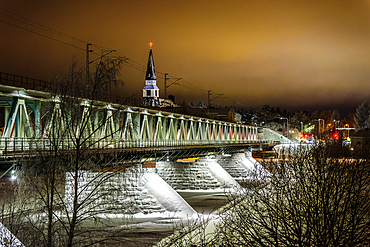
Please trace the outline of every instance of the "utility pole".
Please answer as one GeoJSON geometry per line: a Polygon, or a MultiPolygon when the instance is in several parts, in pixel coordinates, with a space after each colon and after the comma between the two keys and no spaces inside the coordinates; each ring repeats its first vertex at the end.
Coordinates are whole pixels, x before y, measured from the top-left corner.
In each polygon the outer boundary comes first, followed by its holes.
{"type": "Polygon", "coordinates": [[[300,122],[301,126],[301,134],[303,134],[303,122],[300,122]]]}
{"type": "Polygon", "coordinates": [[[286,119],[287,121],[287,137],[289,140],[289,122],[288,118],[282,117],[278,117],[281,119],[286,119]]]}
{"type": "Polygon", "coordinates": [[[167,84],[167,79],[171,79],[170,78],[167,78],[168,73],[165,73],[164,76],[164,88],[165,98],[167,98],[167,88],[174,84],[178,84],[177,82],[183,78],[172,78],[172,79],[176,79],[175,81],[168,85],[167,84]]]}
{"type": "Polygon", "coordinates": [[[211,90],[208,90],[208,105],[207,103],[208,108],[208,112],[209,114],[210,103],[211,99],[210,98],[211,94],[211,90]]]}
{"type": "Polygon", "coordinates": [[[89,65],[99,59],[101,59],[111,53],[117,51],[115,50],[100,50],[102,53],[105,52],[107,53],[103,54],[96,59],[91,61],[90,61],[89,57],[89,53],[95,51],[99,51],[97,50],[90,50],[90,48],[89,47],[93,44],[88,43],[86,46],[86,83],[88,86],[90,78],[89,73],[89,65]]]}
{"type": "Polygon", "coordinates": [[[167,86],[166,82],[168,73],[165,73],[164,76],[164,93],[165,97],[163,98],[167,99],[167,86]]]}
{"type": "MultiPolygon", "coordinates": [[[[209,110],[211,101],[224,95],[225,94],[216,94],[217,96],[212,99],[211,98],[211,94],[212,96],[211,91],[212,90],[208,90],[208,112],[209,114],[209,110]]],[[[225,96],[224,98],[226,98],[225,96]]]]}
{"type": "Polygon", "coordinates": [[[89,83],[89,63],[90,65],[89,58],[89,54],[91,51],[89,48],[90,45],[92,45],[88,43],[86,46],[86,85],[90,84],[89,83]]]}

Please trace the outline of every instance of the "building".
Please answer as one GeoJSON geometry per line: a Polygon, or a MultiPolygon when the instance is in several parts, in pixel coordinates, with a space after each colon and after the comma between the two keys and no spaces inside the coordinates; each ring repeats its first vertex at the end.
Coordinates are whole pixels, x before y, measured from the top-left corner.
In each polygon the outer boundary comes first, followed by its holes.
{"type": "Polygon", "coordinates": [[[146,106],[155,106],[159,105],[159,89],[156,84],[156,79],[157,81],[155,70],[153,55],[152,50],[152,43],[150,43],[150,49],[147,68],[145,80],[145,85],[143,89],[143,101],[146,106]]]}
{"type": "Polygon", "coordinates": [[[210,119],[220,120],[224,121],[240,123],[241,121],[241,115],[235,112],[233,108],[231,107],[223,107],[225,108],[221,108],[215,109],[211,108],[207,110],[208,112],[207,114],[210,119]]]}
{"type": "Polygon", "coordinates": [[[362,129],[358,131],[351,136],[351,147],[355,150],[361,150],[367,147],[370,147],[370,129],[368,128],[364,129],[362,129]]]}

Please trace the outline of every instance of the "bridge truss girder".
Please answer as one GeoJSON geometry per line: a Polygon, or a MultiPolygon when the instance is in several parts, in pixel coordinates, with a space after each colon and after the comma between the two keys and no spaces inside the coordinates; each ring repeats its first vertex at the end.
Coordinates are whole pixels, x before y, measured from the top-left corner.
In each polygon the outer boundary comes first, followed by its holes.
{"type": "MultiPolygon", "coordinates": [[[[84,100],[85,103],[78,107],[84,107],[84,111],[89,107],[93,107],[95,114],[91,114],[90,118],[85,129],[87,135],[91,134],[96,138],[104,136],[109,136],[113,139],[132,140],[190,140],[227,141],[257,141],[257,127],[244,125],[198,117],[144,108],[114,104],[107,102],[93,102],[89,100],[84,100]]],[[[0,107],[4,109],[4,130],[1,138],[40,138],[42,132],[42,136],[46,138],[50,135],[51,125],[56,120],[63,126],[63,121],[57,119],[61,116],[61,110],[57,100],[53,99],[49,93],[37,91],[27,90],[19,88],[0,85],[0,107]],[[51,119],[46,119],[48,110],[53,112],[51,119]],[[46,109],[50,104],[54,107],[46,109]]]]}

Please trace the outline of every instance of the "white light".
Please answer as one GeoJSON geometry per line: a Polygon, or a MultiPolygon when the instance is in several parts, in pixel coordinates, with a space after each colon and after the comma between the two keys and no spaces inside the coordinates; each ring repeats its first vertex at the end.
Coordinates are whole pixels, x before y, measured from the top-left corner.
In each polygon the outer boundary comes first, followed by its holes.
{"type": "Polygon", "coordinates": [[[109,143],[108,148],[114,148],[114,144],[110,144],[109,143]]]}
{"type": "Polygon", "coordinates": [[[114,110],[114,109],[109,103],[106,107],[106,109],[110,110],[114,110]]]}
{"type": "Polygon", "coordinates": [[[9,178],[13,181],[14,181],[18,178],[17,177],[16,175],[11,175],[11,178],[9,178]]]}

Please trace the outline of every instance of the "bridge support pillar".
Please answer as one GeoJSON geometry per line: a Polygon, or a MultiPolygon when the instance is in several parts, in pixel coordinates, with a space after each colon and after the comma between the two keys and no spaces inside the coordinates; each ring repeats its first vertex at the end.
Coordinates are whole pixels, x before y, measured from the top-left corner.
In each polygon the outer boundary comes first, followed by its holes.
{"type": "Polygon", "coordinates": [[[35,101],[35,108],[34,112],[35,120],[35,136],[36,138],[40,138],[42,134],[41,116],[41,102],[39,101],[35,101]]]}

